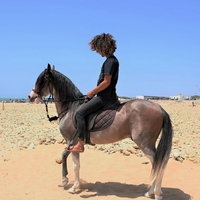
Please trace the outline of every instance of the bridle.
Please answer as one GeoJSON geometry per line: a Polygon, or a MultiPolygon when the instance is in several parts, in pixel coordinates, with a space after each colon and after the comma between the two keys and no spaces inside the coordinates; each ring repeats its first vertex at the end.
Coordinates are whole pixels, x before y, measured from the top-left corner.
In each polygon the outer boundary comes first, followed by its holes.
{"type": "Polygon", "coordinates": [[[40,91],[36,91],[33,87],[32,91],[38,96],[33,97],[36,98],[34,99],[38,98],[45,104],[47,117],[48,118],[50,122],[59,119],[57,118],[61,119],[64,115],[63,114],[68,111],[68,109],[61,111],[62,112],[58,114],[58,116],[51,117],[49,116],[48,107],[48,103],[50,100],[51,99],[55,102],[66,102],[83,101],[85,103],[89,101],[89,97],[88,99],[87,95],[84,95],[78,98],[70,99],[66,99],[62,100],[54,99],[53,94],[53,88],[51,88],[50,84],[52,79],[51,78],[48,74],[45,74],[44,80],[45,78],[45,80],[41,87],[42,88],[45,84],[47,80],[48,82],[49,92],[50,94],[47,100],[43,99],[41,95],[40,96],[40,91]]]}
{"type": "MultiPolygon", "coordinates": [[[[37,90],[33,89],[32,90],[37,96],[33,98],[38,98],[45,104],[47,117],[48,118],[50,122],[58,119],[59,117],[60,121],[64,115],[68,112],[68,109],[61,111],[62,112],[58,114],[58,116],[51,117],[49,116],[48,107],[48,103],[50,99],[53,99],[54,102],[66,102],[83,101],[85,103],[89,101],[90,99],[86,96],[88,95],[84,95],[78,98],[70,99],[58,100],[53,98],[53,85],[51,89],[51,84],[50,84],[52,80],[49,74],[45,74],[44,80],[45,78],[45,80],[41,87],[42,89],[46,83],[47,80],[48,82],[49,92],[50,94],[47,100],[43,99],[40,93],[40,91],[35,91],[37,90]]],[[[65,149],[68,151],[70,151],[70,146],[74,145],[73,144],[73,141],[77,134],[77,131],[76,131],[72,138],[72,139],[69,144],[68,148],[65,149]]]]}

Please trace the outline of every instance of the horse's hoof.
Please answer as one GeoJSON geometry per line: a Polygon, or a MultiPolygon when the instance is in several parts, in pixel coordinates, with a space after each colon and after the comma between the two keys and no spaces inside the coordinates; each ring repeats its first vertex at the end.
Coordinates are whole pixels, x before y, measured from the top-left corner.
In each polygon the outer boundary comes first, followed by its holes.
{"type": "Polygon", "coordinates": [[[151,194],[148,192],[147,192],[143,195],[148,198],[153,198],[155,195],[155,200],[162,200],[163,198],[160,194],[159,196],[157,195],[151,194]]]}
{"type": "Polygon", "coordinates": [[[62,180],[62,184],[64,189],[68,188],[67,187],[68,182],[68,178],[66,178],[62,180]]]}
{"type": "Polygon", "coordinates": [[[148,198],[152,198],[153,195],[151,194],[148,193],[150,192],[147,192],[143,195],[148,198]]]}
{"type": "Polygon", "coordinates": [[[161,196],[155,195],[155,200],[162,200],[164,198],[161,196]]]}
{"type": "Polygon", "coordinates": [[[73,194],[75,194],[75,192],[74,188],[70,188],[68,191],[68,193],[73,194]]]}

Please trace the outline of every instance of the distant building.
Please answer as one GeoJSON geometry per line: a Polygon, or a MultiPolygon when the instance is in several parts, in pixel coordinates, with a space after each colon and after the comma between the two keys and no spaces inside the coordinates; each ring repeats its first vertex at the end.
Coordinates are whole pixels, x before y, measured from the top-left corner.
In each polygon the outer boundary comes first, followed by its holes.
{"type": "Polygon", "coordinates": [[[148,96],[143,95],[139,96],[136,96],[136,99],[140,99],[149,100],[158,100],[171,99],[169,97],[159,96],[148,96]]]}
{"type": "Polygon", "coordinates": [[[179,94],[175,96],[165,97],[167,96],[150,96],[144,95],[136,96],[136,99],[152,100],[170,100],[168,99],[175,100],[190,100],[191,98],[192,97],[185,95],[179,94]]]}
{"type": "Polygon", "coordinates": [[[170,99],[175,100],[189,100],[192,98],[189,96],[185,96],[181,94],[179,94],[175,96],[170,96],[170,99]]]}

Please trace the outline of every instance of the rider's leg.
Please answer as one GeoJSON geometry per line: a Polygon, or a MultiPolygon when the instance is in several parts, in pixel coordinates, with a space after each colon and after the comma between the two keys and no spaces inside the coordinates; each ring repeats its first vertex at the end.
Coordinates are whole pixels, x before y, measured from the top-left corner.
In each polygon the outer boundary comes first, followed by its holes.
{"type": "Polygon", "coordinates": [[[100,97],[95,97],[88,102],[84,104],[77,110],[76,115],[77,126],[78,138],[79,139],[77,144],[75,146],[71,146],[70,149],[71,152],[83,152],[84,150],[84,138],[86,126],[85,123],[85,117],[91,113],[94,112],[102,107],[106,104],[100,97]]]}

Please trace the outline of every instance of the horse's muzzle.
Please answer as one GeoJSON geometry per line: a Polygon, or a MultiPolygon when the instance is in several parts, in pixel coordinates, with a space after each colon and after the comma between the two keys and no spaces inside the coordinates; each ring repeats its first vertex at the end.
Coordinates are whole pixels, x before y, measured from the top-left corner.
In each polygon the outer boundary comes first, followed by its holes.
{"type": "Polygon", "coordinates": [[[38,99],[38,95],[33,91],[31,91],[31,92],[28,96],[30,102],[34,102],[37,97],[38,99]]]}

